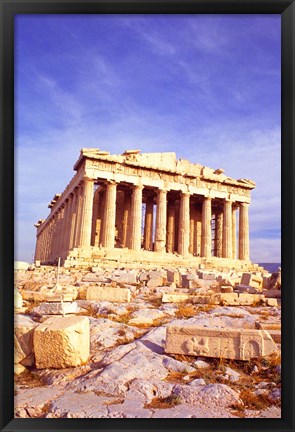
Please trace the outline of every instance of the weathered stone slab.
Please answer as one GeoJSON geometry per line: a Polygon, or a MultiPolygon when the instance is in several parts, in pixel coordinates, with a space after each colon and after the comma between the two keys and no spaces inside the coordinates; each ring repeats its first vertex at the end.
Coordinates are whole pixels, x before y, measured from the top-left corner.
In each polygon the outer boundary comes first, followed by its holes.
{"type": "Polygon", "coordinates": [[[103,287],[92,286],[87,288],[86,299],[89,300],[105,301],[114,302],[130,302],[131,297],[131,293],[129,288],[123,288],[103,287]]]}
{"type": "Polygon", "coordinates": [[[191,299],[193,296],[189,294],[183,293],[163,293],[162,300],[163,303],[174,303],[183,302],[191,299]]]}
{"type": "Polygon", "coordinates": [[[220,296],[220,301],[224,304],[231,306],[240,305],[252,305],[260,302],[264,302],[265,298],[264,295],[259,294],[237,293],[221,293],[220,296]]]}
{"type": "Polygon", "coordinates": [[[174,282],[178,288],[179,287],[181,286],[181,276],[179,271],[167,270],[167,281],[170,282],[174,282]]]}
{"type": "Polygon", "coordinates": [[[148,280],[147,285],[150,288],[154,288],[159,287],[164,285],[164,278],[161,276],[153,276],[152,278],[148,280]]]}
{"type": "Polygon", "coordinates": [[[242,305],[248,305],[259,304],[259,303],[264,301],[265,299],[264,295],[260,294],[254,294],[243,293],[239,294],[239,304],[242,305]]]}
{"type": "Polygon", "coordinates": [[[268,298],[281,298],[281,290],[273,289],[268,290],[265,294],[265,297],[268,298]]]}
{"type": "Polygon", "coordinates": [[[33,345],[33,333],[35,328],[38,324],[31,319],[30,317],[22,315],[17,314],[14,318],[14,363],[18,363],[20,362],[25,366],[32,366],[34,362],[33,345]]]}
{"type": "Polygon", "coordinates": [[[278,305],[278,303],[277,298],[265,298],[265,304],[271,307],[277,307],[278,305]]]}
{"type": "Polygon", "coordinates": [[[273,273],[270,278],[269,285],[269,289],[277,289],[275,290],[281,289],[281,272],[279,271],[280,272],[273,273]]]}
{"type": "Polygon", "coordinates": [[[233,287],[231,286],[221,286],[220,289],[221,293],[232,293],[233,291],[233,287]]]}
{"type": "Polygon", "coordinates": [[[221,293],[220,295],[220,299],[223,304],[231,306],[239,305],[239,297],[237,293],[221,293]]]}
{"type": "Polygon", "coordinates": [[[137,274],[134,272],[129,272],[121,270],[117,270],[112,273],[111,278],[112,281],[116,281],[118,283],[137,284],[137,274]]]}
{"type": "Polygon", "coordinates": [[[276,344],[266,330],[246,329],[239,329],[225,328],[221,329],[215,328],[206,328],[194,325],[188,326],[182,326],[179,324],[166,326],[166,337],[165,352],[168,353],[189,355],[246,360],[255,357],[265,356],[278,351],[276,344]]]}
{"type": "Polygon", "coordinates": [[[23,304],[23,300],[22,296],[18,290],[14,290],[14,308],[17,309],[21,309],[23,304]]]}
{"type": "Polygon", "coordinates": [[[243,285],[247,285],[251,286],[255,288],[262,289],[263,278],[259,275],[254,274],[246,272],[242,274],[241,283],[243,285]]]}
{"type": "Polygon", "coordinates": [[[29,263],[21,261],[14,261],[14,270],[28,270],[28,269],[30,265],[29,263]]]}
{"type": "MultiPolygon", "coordinates": [[[[61,293],[44,293],[33,291],[27,291],[23,290],[22,292],[22,296],[24,300],[34,301],[38,301],[43,302],[41,301],[50,302],[60,302],[61,297],[61,293]]],[[[68,301],[72,301],[73,299],[73,294],[63,294],[63,300],[67,302],[68,301]]]]}
{"type": "Polygon", "coordinates": [[[88,360],[90,349],[90,340],[89,319],[84,316],[69,316],[67,317],[54,317],[48,319],[37,327],[34,332],[34,348],[36,360],[36,367],[40,369],[49,368],[62,368],[82,365],[88,360]]]}
{"type": "Polygon", "coordinates": [[[63,304],[60,303],[62,302],[51,302],[49,303],[43,303],[38,306],[32,310],[32,314],[41,316],[44,315],[61,315],[65,314],[76,313],[77,311],[77,303],[75,302],[63,302],[63,304]]]}
{"type": "Polygon", "coordinates": [[[199,278],[205,280],[215,280],[216,278],[216,274],[212,272],[203,272],[199,271],[198,274],[199,278]]]}

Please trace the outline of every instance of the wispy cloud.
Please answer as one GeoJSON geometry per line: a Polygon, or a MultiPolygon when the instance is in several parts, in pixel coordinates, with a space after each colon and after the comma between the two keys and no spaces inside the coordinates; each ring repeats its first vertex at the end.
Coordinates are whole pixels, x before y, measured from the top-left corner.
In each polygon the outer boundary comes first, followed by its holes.
{"type": "Polygon", "coordinates": [[[82,147],[98,147],[118,154],[129,148],[140,148],[142,152],[175,151],[178,157],[216,168],[224,168],[227,175],[237,178],[244,177],[253,179],[257,183],[250,208],[250,226],[254,238],[253,260],[267,261],[264,247],[273,250],[272,260],[279,255],[279,240],[272,237],[280,226],[280,71],[279,26],[273,18],[253,17],[240,17],[235,20],[228,16],[118,16],[64,17],[18,18],[16,45],[16,197],[17,257],[29,260],[34,249],[35,237],[34,221],[48,214],[47,204],[55,193],[63,190],[73,174],[72,167],[82,147]]]}

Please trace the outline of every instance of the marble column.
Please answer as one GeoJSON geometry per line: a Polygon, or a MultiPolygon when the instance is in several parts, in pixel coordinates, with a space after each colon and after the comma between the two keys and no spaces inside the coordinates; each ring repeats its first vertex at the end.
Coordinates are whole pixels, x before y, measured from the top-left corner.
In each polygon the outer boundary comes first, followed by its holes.
{"type": "Polygon", "coordinates": [[[201,246],[201,256],[206,258],[211,257],[211,243],[212,239],[211,228],[211,216],[212,212],[211,207],[211,198],[209,197],[204,197],[203,203],[202,206],[202,225],[201,246]]]}
{"type": "Polygon", "coordinates": [[[174,251],[178,251],[179,230],[180,211],[180,200],[175,200],[174,203],[175,211],[174,209],[175,214],[174,233],[174,251]]]}
{"type": "Polygon", "coordinates": [[[249,204],[245,203],[241,203],[240,205],[239,222],[239,259],[244,260],[248,260],[250,259],[249,248],[249,221],[248,212],[249,204]]]}
{"type": "Polygon", "coordinates": [[[217,211],[215,215],[215,243],[216,257],[222,257],[222,240],[223,234],[222,236],[223,230],[223,213],[219,211],[217,211]]]}
{"type": "Polygon", "coordinates": [[[169,201],[167,205],[167,252],[169,253],[173,253],[175,249],[175,205],[174,201],[169,201]]]}
{"type": "Polygon", "coordinates": [[[153,249],[153,211],[154,207],[153,198],[154,197],[151,196],[147,197],[146,206],[145,218],[144,233],[144,249],[152,251],[153,249]]]}
{"type": "Polygon", "coordinates": [[[74,249],[72,248],[76,245],[74,244],[75,238],[75,230],[76,224],[77,210],[78,194],[78,190],[76,189],[75,188],[73,192],[72,203],[72,209],[70,221],[69,238],[69,250],[74,249]]]}
{"type": "Polygon", "coordinates": [[[91,242],[92,215],[93,205],[93,196],[94,182],[92,179],[84,178],[83,183],[83,195],[81,205],[81,226],[80,231],[79,246],[84,247],[90,246],[91,242]]]}
{"type": "Polygon", "coordinates": [[[81,184],[78,186],[77,193],[76,213],[75,222],[75,227],[74,242],[73,247],[79,247],[80,243],[81,227],[82,214],[82,210],[83,192],[84,186],[85,185],[81,184]]]}
{"type": "Polygon", "coordinates": [[[97,246],[95,245],[96,231],[96,225],[98,217],[99,201],[99,196],[100,188],[98,187],[94,193],[93,202],[93,207],[92,222],[91,241],[91,245],[93,246],[97,246]]]}
{"type": "Polygon", "coordinates": [[[124,208],[125,196],[125,192],[122,190],[118,191],[117,192],[116,215],[116,222],[115,247],[122,247],[123,227],[124,208]]]}
{"type": "Polygon", "coordinates": [[[123,248],[128,247],[128,233],[130,229],[131,209],[131,194],[129,190],[125,190],[125,196],[123,214],[122,235],[122,246],[123,248]]]}
{"type": "Polygon", "coordinates": [[[232,258],[235,259],[236,259],[236,223],[236,210],[233,206],[232,211],[232,258]]]}
{"type": "Polygon", "coordinates": [[[103,247],[110,248],[114,248],[115,234],[116,205],[117,185],[115,182],[108,182],[106,187],[104,212],[101,242],[103,247]]]}
{"type": "Polygon", "coordinates": [[[54,228],[52,242],[52,254],[51,259],[54,260],[56,259],[57,255],[58,232],[59,226],[59,220],[60,216],[59,211],[56,211],[54,215],[54,228]]]}
{"type": "Polygon", "coordinates": [[[179,222],[178,245],[178,253],[184,256],[188,254],[190,230],[190,194],[186,192],[182,192],[181,195],[180,205],[179,222]]]}
{"type": "Polygon", "coordinates": [[[69,224],[71,208],[71,196],[70,196],[65,200],[64,215],[62,226],[62,231],[61,250],[61,257],[65,257],[67,253],[68,249],[68,243],[67,239],[68,239],[69,228],[69,224]]]}
{"type": "Polygon", "coordinates": [[[56,252],[55,250],[56,258],[57,258],[61,256],[62,242],[63,224],[64,220],[64,214],[65,208],[64,204],[62,204],[58,212],[58,223],[57,227],[56,246],[56,252]]]}
{"type": "Polygon", "coordinates": [[[133,250],[137,250],[137,251],[141,250],[141,233],[142,211],[142,195],[143,185],[136,185],[134,187],[131,199],[131,216],[129,234],[130,238],[129,239],[129,248],[133,250]]]}
{"type": "Polygon", "coordinates": [[[106,188],[101,186],[99,196],[98,210],[96,223],[95,230],[95,241],[94,245],[97,247],[101,247],[102,246],[102,242],[104,217],[105,201],[106,193],[106,188]]]}
{"type": "Polygon", "coordinates": [[[73,194],[71,193],[68,198],[67,201],[67,209],[65,221],[65,232],[64,241],[63,256],[66,257],[69,251],[69,246],[71,229],[71,225],[73,206],[73,194]]]}
{"type": "Polygon", "coordinates": [[[155,246],[154,250],[157,252],[166,252],[166,235],[167,213],[167,191],[159,189],[158,191],[157,200],[156,224],[155,233],[155,246]]]}
{"type": "Polygon", "coordinates": [[[196,256],[200,256],[201,254],[201,248],[202,228],[202,209],[197,207],[196,210],[196,215],[195,234],[195,248],[194,246],[196,256]]]}
{"type": "Polygon", "coordinates": [[[196,215],[195,214],[195,207],[196,206],[192,205],[190,207],[190,228],[189,247],[189,253],[193,255],[194,255],[195,249],[195,224],[196,226],[195,219],[196,215]]]}
{"type": "Polygon", "coordinates": [[[222,249],[222,253],[224,258],[232,258],[232,202],[228,200],[224,200],[223,217],[223,230],[222,249]]]}

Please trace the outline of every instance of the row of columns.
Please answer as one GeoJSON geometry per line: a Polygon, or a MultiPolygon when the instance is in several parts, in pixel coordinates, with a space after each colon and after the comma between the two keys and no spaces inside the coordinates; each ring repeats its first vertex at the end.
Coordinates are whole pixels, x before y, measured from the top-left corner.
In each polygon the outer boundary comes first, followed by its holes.
{"type": "MultiPolygon", "coordinates": [[[[127,192],[119,204],[117,185],[114,181],[107,182],[105,188],[99,188],[94,194],[94,181],[84,177],[83,182],[73,191],[38,234],[35,258],[44,261],[51,261],[60,256],[66,256],[69,250],[75,247],[94,246],[101,246],[107,248],[115,248],[116,226],[116,220],[120,221],[119,232],[120,246],[135,250],[140,250],[142,246],[142,217],[143,185],[135,185],[131,194],[127,192]]],[[[190,206],[191,196],[188,192],[181,192],[179,210],[167,199],[167,190],[158,189],[157,198],[155,229],[155,234],[153,240],[154,214],[154,207],[153,196],[147,196],[144,226],[143,247],[147,250],[153,250],[157,252],[172,252],[176,251],[181,255],[186,255],[190,252],[207,258],[212,256],[212,200],[209,196],[203,198],[200,214],[190,206]],[[196,242],[200,243],[200,253],[197,252],[196,242]]],[[[230,200],[224,200],[223,211],[215,213],[215,231],[214,248],[216,257],[236,258],[236,212],[230,200]]],[[[249,237],[248,204],[239,203],[239,245],[238,258],[244,260],[249,260],[249,237]]]]}

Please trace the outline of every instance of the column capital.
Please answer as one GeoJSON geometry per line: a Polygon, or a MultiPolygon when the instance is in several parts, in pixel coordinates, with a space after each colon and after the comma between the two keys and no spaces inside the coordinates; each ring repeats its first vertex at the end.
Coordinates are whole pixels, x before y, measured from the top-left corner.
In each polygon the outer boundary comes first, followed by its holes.
{"type": "Polygon", "coordinates": [[[107,185],[115,185],[119,183],[115,180],[113,179],[107,179],[105,183],[107,185]]]}
{"type": "Polygon", "coordinates": [[[134,189],[139,190],[143,190],[144,189],[144,185],[142,184],[134,184],[134,186],[133,191],[134,189]]]}
{"type": "Polygon", "coordinates": [[[163,193],[167,194],[169,190],[165,188],[158,188],[157,193],[163,193]]]}

